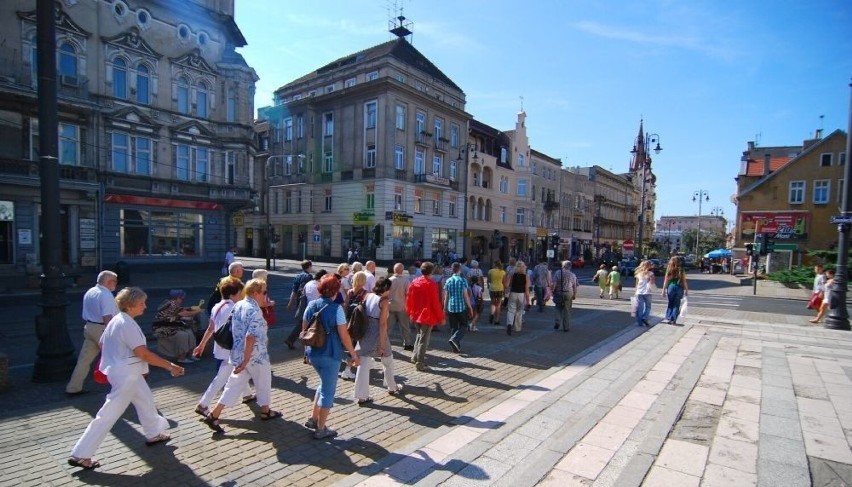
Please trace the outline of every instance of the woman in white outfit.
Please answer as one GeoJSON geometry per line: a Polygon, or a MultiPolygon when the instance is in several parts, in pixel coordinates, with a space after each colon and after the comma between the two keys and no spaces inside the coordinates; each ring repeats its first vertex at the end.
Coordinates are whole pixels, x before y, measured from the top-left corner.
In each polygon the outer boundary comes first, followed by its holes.
{"type": "Polygon", "coordinates": [[[641,326],[650,327],[649,319],[651,310],[651,295],[654,284],[655,277],[653,271],[653,263],[649,260],[643,260],[635,271],[636,286],[635,291],[635,296],[637,300],[636,320],[637,326],[641,326]]]}
{"type": "Polygon", "coordinates": [[[131,402],[136,409],[148,446],[169,440],[170,436],[165,432],[169,426],[168,421],[158,414],[152,393],[144,377],[149,371],[148,364],[169,370],[174,377],[183,375],[184,369],[160,357],[147,349],[145,336],[135,320],[146,308],[146,294],[138,287],[123,288],[117,295],[116,300],[120,313],[108,322],[100,341],[101,351],[100,370],[107,375],[111,388],[105,402],[72,450],[68,463],[87,470],[99,467],[101,463],[91,458],[112,427],[131,402]]]}
{"type": "Polygon", "coordinates": [[[261,312],[259,304],[267,294],[267,283],[259,279],[252,279],[245,286],[245,298],[234,305],[232,313],[232,331],[234,342],[229,355],[229,363],[235,368],[228,379],[223,394],[211,412],[203,420],[210,428],[219,433],[224,432],[219,423],[219,418],[224,408],[236,405],[250,378],[254,381],[257,401],[261,408],[260,420],[280,418],[283,413],[270,409],[271,393],[271,365],[268,352],[267,324],[261,312]]]}
{"type": "MultiPolygon", "coordinates": [[[[236,303],[240,298],[244,286],[240,280],[232,279],[224,283],[219,287],[223,300],[214,305],[211,311],[211,319],[208,327],[199,345],[194,349],[193,354],[197,357],[201,356],[214,332],[219,330],[227,321],[236,303]]],[[[218,373],[199,400],[195,412],[206,417],[209,413],[209,406],[215,395],[221,392],[235,367],[229,362],[230,351],[223,348],[214,341],[213,354],[219,363],[218,373]]],[[[256,397],[252,395],[250,387],[247,383],[243,393],[243,403],[254,401],[256,397]]]]}
{"type": "Polygon", "coordinates": [[[389,393],[394,396],[403,388],[394,381],[394,363],[388,331],[389,303],[389,297],[392,281],[386,277],[381,277],[377,281],[372,292],[365,296],[364,305],[368,319],[368,323],[364,336],[357,343],[355,350],[361,360],[356,372],[354,394],[359,406],[363,406],[372,402],[369,392],[370,388],[369,382],[370,368],[375,361],[369,358],[380,358],[384,371],[384,381],[389,393]]]}

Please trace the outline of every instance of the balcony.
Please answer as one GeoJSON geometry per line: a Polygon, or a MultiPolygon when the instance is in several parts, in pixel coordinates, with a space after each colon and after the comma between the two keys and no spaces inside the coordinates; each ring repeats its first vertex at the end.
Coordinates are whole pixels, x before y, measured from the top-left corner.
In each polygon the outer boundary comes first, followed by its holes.
{"type": "Polygon", "coordinates": [[[429,144],[429,139],[433,135],[427,132],[421,132],[421,133],[415,135],[415,143],[419,145],[426,146],[429,144]]]}
{"type": "Polygon", "coordinates": [[[400,169],[395,169],[394,174],[394,178],[401,181],[407,181],[408,179],[408,174],[406,170],[400,169]]]}
{"type": "Polygon", "coordinates": [[[558,210],[559,208],[559,202],[558,202],[554,200],[549,200],[545,201],[543,206],[545,211],[551,211],[558,210]]]}
{"type": "Polygon", "coordinates": [[[434,146],[435,150],[445,152],[447,151],[449,140],[443,138],[439,138],[434,141],[434,146]]]}
{"type": "Polygon", "coordinates": [[[415,183],[423,183],[442,188],[450,188],[457,191],[459,186],[458,181],[449,179],[435,174],[417,174],[415,177],[415,183]]]}

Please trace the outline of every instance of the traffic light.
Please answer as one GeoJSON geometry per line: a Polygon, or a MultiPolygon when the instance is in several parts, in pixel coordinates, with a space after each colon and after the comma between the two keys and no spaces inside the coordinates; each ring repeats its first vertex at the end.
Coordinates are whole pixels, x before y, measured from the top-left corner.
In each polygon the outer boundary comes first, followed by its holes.
{"type": "Polygon", "coordinates": [[[555,250],[558,248],[559,244],[559,236],[556,234],[552,234],[550,237],[550,248],[554,249],[555,250]]]}
{"type": "Polygon", "coordinates": [[[766,249],[765,251],[768,255],[772,253],[774,249],[774,245],[775,241],[774,242],[775,235],[773,234],[764,234],[764,238],[763,242],[766,249]]]}
{"type": "Polygon", "coordinates": [[[374,245],[378,247],[383,245],[383,229],[381,224],[375,224],[373,227],[373,237],[374,245]]]}

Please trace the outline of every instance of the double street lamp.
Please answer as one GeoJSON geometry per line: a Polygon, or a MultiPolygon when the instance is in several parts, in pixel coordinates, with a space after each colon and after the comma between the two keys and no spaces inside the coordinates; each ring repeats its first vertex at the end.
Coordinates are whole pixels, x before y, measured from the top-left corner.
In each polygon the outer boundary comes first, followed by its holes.
{"type": "MultiPolygon", "coordinates": [[[[456,160],[457,164],[464,164],[463,175],[464,173],[463,210],[463,220],[462,239],[461,252],[463,256],[468,256],[467,246],[466,248],[467,240],[468,203],[469,193],[469,179],[470,151],[473,151],[472,161],[478,161],[477,146],[473,143],[468,142],[461,148],[456,160]],[[462,151],[464,154],[464,159],[462,156],[462,151]]],[[[481,171],[479,176],[482,177],[481,171]]]]}
{"type": "Polygon", "coordinates": [[[693,192],[692,202],[698,202],[698,211],[697,228],[695,249],[696,259],[701,259],[700,246],[701,227],[702,205],[703,201],[709,201],[709,192],[706,190],[700,189],[693,192]]]}
{"type": "Polygon", "coordinates": [[[646,189],[649,167],[650,169],[651,159],[649,151],[652,145],[657,144],[653,149],[655,154],[659,154],[662,150],[659,142],[660,138],[658,134],[654,133],[649,133],[645,135],[644,141],[637,137],[637,142],[631,151],[638,161],[641,157],[642,173],[640,208],[638,219],[639,227],[637,247],[638,248],[637,257],[640,261],[643,257],[644,234],[646,205],[645,201],[646,195],[646,189]]]}
{"type": "Polygon", "coordinates": [[[292,162],[294,158],[298,160],[304,160],[305,156],[302,154],[281,154],[269,156],[265,161],[264,178],[263,184],[264,188],[265,215],[266,223],[266,247],[265,251],[266,259],[266,270],[271,270],[271,255],[275,244],[274,239],[274,231],[273,233],[270,217],[271,210],[270,199],[270,167],[274,160],[284,160],[285,157],[292,162]]]}

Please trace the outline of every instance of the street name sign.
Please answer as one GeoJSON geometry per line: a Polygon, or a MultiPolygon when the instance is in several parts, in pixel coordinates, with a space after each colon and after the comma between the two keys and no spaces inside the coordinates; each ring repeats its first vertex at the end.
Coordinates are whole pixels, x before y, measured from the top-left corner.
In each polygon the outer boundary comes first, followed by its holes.
{"type": "Polygon", "coordinates": [[[852,216],[832,216],[831,219],[831,223],[834,224],[852,224],[852,216]]]}

